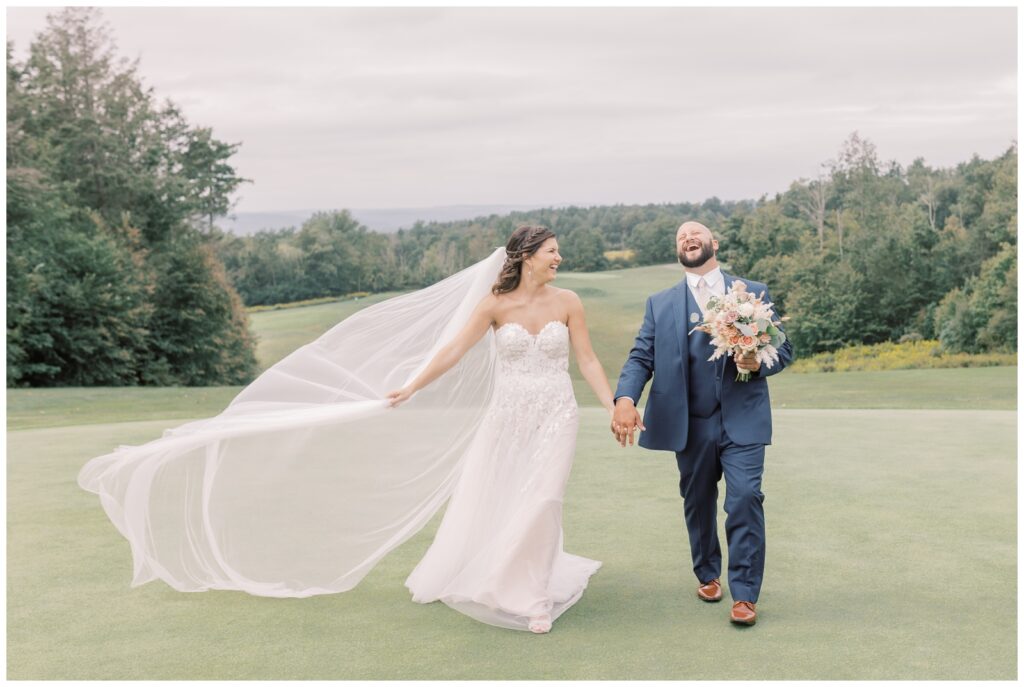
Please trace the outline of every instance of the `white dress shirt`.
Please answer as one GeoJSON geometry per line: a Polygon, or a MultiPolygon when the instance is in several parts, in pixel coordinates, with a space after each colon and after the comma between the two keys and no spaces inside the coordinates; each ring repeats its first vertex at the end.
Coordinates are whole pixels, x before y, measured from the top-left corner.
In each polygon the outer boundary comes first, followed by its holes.
{"type": "Polygon", "coordinates": [[[698,291],[698,283],[702,276],[706,282],[710,295],[725,296],[725,290],[724,277],[720,268],[718,266],[704,275],[698,275],[689,271],[685,271],[688,286],[696,301],[703,309],[704,303],[702,303],[698,291]]]}

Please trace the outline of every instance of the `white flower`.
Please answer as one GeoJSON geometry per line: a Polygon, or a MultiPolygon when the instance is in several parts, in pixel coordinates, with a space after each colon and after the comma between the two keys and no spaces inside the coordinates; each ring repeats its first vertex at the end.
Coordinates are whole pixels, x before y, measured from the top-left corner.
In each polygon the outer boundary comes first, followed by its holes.
{"type": "Polygon", "coordinates": [[[749,317],[754,314],[755,308],[754,304],[747,302],[748,303],[743,303],[738,306],[737,311],[741,317],[749,317]]]}

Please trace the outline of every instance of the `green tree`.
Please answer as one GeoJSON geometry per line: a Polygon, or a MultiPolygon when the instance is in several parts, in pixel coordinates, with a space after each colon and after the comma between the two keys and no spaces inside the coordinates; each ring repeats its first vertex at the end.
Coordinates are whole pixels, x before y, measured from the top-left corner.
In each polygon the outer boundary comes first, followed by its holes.
{"type": "Polygon", "coordinates": [[[154,313],[149,323],[151,334],[150,357],[142,370],[142,379],[146,384],[193,386],[243,384],[252,380],[258,370],[254,352],[255,342],[248,329],[248,321],[241,300],[230,286],[221,264],[215,257],[211,247],[195,235],[184,235],[167,242],[162,251],[154,256],[152,264],[156,276],[153,297],[154,313]]]}
{"type": "Polygon", "coordinates": [[[305,278],[307,298],[320,296],[339,295],[357,290],[363,278],[358,253],[358,235],[366,230],[355,221],[347,211],[327,213],[318,213],[304,223],[296,235],[295,244],[302,252],[302,271],[305,278]]]}
{"type": "Polygon", "coordinates": [[[14,61],[10,42],[7,50],[8,140],[8,384],[93,384],[172,383],[198,378],[190,369],[202,369],[203,384],[234,383],[252,373],[253,353],[238,349],[253,345],[243,317],[232,307],[204,307],[217,299],[204,288],[221,289],[225,304],[239,300],[219,265],[207,250],[181,248],[200,238],[195,224],[227,211],[229,195],[242,181],[227,162],[237,147],[216,141],[207,129],[192,127],[170,102],[160,107],[137,75],[137,64],[117,59],[111,34],[95,8],[67,8],[47,16],[47,28],[33,39],[24,65],[14,61]],[[161,310],[195,301],[210,320],[201,327],[171,327],[180,314],[161,310]],[[182,292],[171,298],[159,288],[176,277],[166,273],[168,263],[180,271],[182,292]],[[200,337],[191,343],[196,359],[172,356],[181,335],[200,337]],[[165,366],[180,363],[189,369],[175,370],[165,366]],[[150,361],[164,369],[143,370],[150,361]],[[188,283],[206,286],[189,290],[188,283]]]}
{"type": "Polygon", "coordinates": [[[642,222],[634,226],[628,242],[628,247],[635,251],[636,263],[640,265],[659,264],[675,262],[678,258],[675,242],[676,231],[681,223],[675,218],[668,216],[661,216],[649,221],[642,222]]]}
{"type": "Polygon", "coordinates": [[[66,195],[69,204],[94,209],[111,225],[119,224],[127,212],[133,225],[141,228],[148,242],[159,241],[196,218],[224,214],[230,206],[229,195],[244,181],[227,162],[238,147],[215,140],[208,129],[191,127],[172,103],[157,105],[152,88],[146,88],[138,75],[138,63],[116,58],[116,44],[98,8],[71,7],[47,16],[47,28],[31,42],[28,59],[21,71],[25,97],[31,104],[32,117],[24,121],[25,130],[47,154],[37,159],[37,165],[66,195]]]}
{"type": "Polygon", "coordinates": [[[568,271],[598,271],[607,269],[609,263],[603,254],[607,249],[605,240],[601,233],[588,227],[575,230],[559,241],[564,268],[568,271]]]}
{"type": "MultiPolygon", "coordinates": [[[[795,350],[807,355],[842,347],[863,340],[862,329],[871,310],[862,298],[863,277],[846,263],[826,263],[819,257],[809,255],[800,263],[798,274],[794,275],[792,287],[785,296],[786,307],[778,312],[792,318],[785,326],[787,334],[791,339],[795,350]]],[[[778,298],[773,291],[777,306],[778,298]]]]}
{"type": "Polygon", "coordinates": [[[214,232],[214,220],[227,214],[232,206],[230,196],[243,183],[251,180],[240,178],[227,160],[237,152],[240,144],[229,144],[213,138],[211,129],[199,127],[187,130],[185,134],[185,144],[179,155],[181,176],[187,180],[185,197],[190,200],[194,215],[205,220],[207,234],[214,232]]]}
{"type": "Polygon", "coordinates": [[[1017,350],[1017,263],[1016,246],[1006,243],[1001,251],[984,263],[978,276],[969,278],[962,288],[955,288],[943,297],[935,311],[935,328],[944,347],[950,351],[976,353],[986,351],[1017,350]]]}
{"type": "Polygon", "coordinates": [[[22,172],[8,170],[7,239],[7,386],[57,386],[132,385],[139,382],[139,370],[146,356],[148,318],[151,312],[145,280],[128,247],[104,229],[101,218],[63,204],[54,192],[26,180],[22,172]]]}

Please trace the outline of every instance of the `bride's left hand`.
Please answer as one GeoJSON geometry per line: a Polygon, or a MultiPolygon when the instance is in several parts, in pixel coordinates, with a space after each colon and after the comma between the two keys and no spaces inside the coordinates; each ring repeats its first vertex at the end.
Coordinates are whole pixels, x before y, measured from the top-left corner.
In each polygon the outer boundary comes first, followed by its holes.
{"type": "Polygon", "coordinates": [[[395,407],[409,399],[412,395],[412,391],[407,387],[395,391],[389,392],[386,396],[389,402],[389,407],[395,407]]]}

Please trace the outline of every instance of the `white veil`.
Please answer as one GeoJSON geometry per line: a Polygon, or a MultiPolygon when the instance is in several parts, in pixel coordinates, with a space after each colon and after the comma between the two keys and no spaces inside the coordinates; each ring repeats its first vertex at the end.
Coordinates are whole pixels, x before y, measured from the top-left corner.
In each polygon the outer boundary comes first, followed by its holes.
{"type": "Polygon", "coordinates": [[[79,486],[98,495],[109,518],[130,543],[134,562],[133,587],[160,578],[177,590],[233,589],[263,596],[300,597],[351,590],[386,553],[415,534],[446,501],[457,479],[465,450],[476,431],[492,393],[495,350],[491,331],[452,369],[397,409],[390,409],[383,395],[408,383],[461,328],[497,279],[506,253],[502,247],[482,261],[426,289],[393,298],[360,311],[266,370],[215,417],[186,423],[141,446],[121,446],[109,454],[90,460],[78,474],[79,486]]]}

